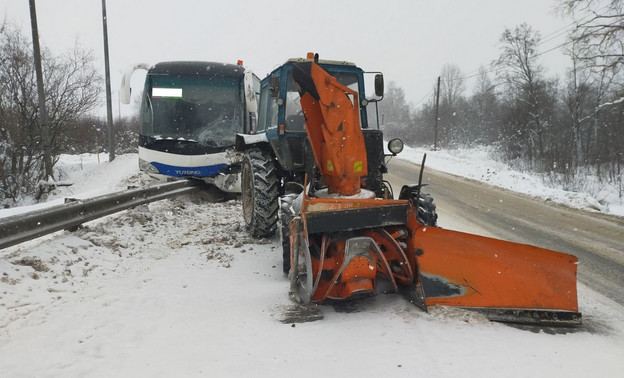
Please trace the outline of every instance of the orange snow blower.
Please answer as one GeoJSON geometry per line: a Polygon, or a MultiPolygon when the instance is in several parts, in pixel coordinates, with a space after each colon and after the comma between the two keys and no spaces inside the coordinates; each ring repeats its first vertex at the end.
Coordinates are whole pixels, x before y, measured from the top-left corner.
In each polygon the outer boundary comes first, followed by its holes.
{"type": "Polygon", "coordinates": [[[404,292],[416,304],[424,309],[436,305],[460,307],[483,312],[490,320],[538,324],[580,325],[581,315],[578,311],[576,284],[577,258],[561,252],[423,225],[418,219],[419,203],[411,199],[383,199],[371,191],[361,189],[367,172],[367,156],[360,124],[360,106],[358,93],[331,76],[315,60],[307,59],[293,64],[292,78],[298,86],[301,104],[305,118],[305,127],[317,167],[317,178],[307,175],[310,181],[318,181],[323,185],[305,185],[298,212],[290,219],[290,273],[291,291],[304,303],[344,299],[373,294],[379,291],[383,281],[383,291],[404,292]],[[312,190],[321,186],[326,189],[312,190]]]}

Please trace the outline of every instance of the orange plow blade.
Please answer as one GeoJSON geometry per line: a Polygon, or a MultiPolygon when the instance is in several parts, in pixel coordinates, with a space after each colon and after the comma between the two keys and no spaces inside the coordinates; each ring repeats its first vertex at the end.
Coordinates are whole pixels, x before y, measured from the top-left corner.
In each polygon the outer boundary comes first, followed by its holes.
{"type": "Polygon", "coordinates": [[[575,256],[541,248],[433,227],[420,227],[414,233],[411,244],[417,255],[416,259],[426,306],[438,305],[463,307],[480,311],[492,320],[526,323],[580,324],[581,316],[578,310],[576,282],[577,260],[575,256]]]}

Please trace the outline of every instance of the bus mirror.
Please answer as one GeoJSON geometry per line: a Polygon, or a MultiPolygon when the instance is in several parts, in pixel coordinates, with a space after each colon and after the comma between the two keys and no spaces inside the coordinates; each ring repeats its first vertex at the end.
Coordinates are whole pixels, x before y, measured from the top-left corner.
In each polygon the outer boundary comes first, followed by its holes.
{"type": "Polygon", "coordinates": [[[132,75],[136,70],[140,69],[149,70],[149,65],[145,63],[138,63],[140,64],[129,65],[125,70],[123,74],[119,92],[120,102],[124,104],[129,104],[131,99],[131,93],[130,80],[132,75]]]}
{"type": "Polygon", "coordinates": [[[131,96],[130,77],[125,75],[122,77],[122,81],[120,87],[119,94],[120,98],[120,102],[124,104],[129,104],[130,102],[131,96]]]}

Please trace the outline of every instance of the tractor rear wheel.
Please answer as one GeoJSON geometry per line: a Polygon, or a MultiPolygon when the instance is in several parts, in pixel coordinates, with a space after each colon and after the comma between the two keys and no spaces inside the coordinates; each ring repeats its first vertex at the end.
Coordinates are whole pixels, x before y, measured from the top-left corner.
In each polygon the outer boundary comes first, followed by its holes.
{"type": "Polygon", "coordinates": [[[243,214],[247,231],[254,237],[265,237],[273,235],[276,229],[278,216],[278,190],[279,182],[275,162],[270,154],[257,148],[254,148],[246,151],[243,159],[241,176],[243,214]]]}

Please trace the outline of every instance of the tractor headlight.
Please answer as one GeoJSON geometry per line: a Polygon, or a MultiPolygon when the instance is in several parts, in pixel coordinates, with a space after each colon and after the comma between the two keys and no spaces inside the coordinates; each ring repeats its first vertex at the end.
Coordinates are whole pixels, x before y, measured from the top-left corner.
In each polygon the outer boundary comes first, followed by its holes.
{"type": "Polygon", "coordinates": [[[388,142],[388,150],[394,155],[396,155],[402,151],[404,147],[404,145],[401,139],[397,138],[393,139],[388,142]]]}

